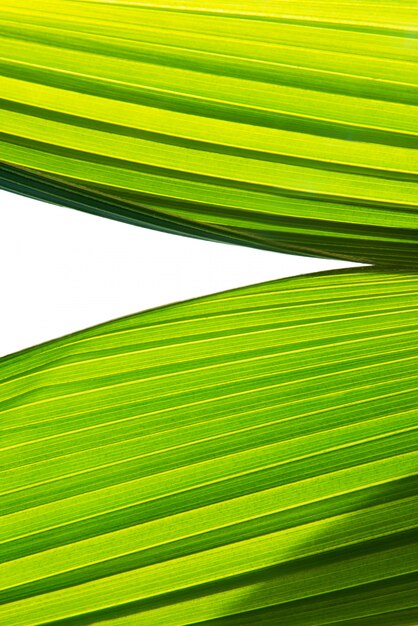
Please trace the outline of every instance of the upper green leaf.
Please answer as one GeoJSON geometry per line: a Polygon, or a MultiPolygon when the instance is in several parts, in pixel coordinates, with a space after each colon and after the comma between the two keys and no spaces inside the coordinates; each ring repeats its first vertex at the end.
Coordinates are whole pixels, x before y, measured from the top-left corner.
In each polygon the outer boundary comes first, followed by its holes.
{"type": "Polygon", "coordinates": [[[91,2],[64,0],[3,0],[0,9],[0,86],[2,97],[0,154],[3,165],[0,174],[3,188],[84,210],[169,231],[278,250],[381,264],[418,265],[417,156],[417,109],[418,9],[413,1],[311,2],[307,1],[233,2],[223,0],[128,2],[91,2]]]}
{"type": "Polygon", "coordinates": [[[2,547],[0,624],[22,626],[57,623],[81,625],[103,622],[120,625],[182,626],[186,624],[318,626],[337,623],[359,626],[415,624],[417,551],[412,531],[416,521],[417,420],[418,410],[418,277],[360,269],[277,281],[150,311],[102,325],[1,359],[0,414],[4,429],[0,535],[2,547]]]}

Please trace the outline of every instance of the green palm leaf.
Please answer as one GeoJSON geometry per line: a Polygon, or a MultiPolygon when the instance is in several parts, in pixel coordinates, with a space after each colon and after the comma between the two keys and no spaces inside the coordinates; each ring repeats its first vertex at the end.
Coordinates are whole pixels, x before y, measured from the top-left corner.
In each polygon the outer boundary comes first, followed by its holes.
{"type": "Polygon", "coordinates": [[[164,230],[278,250],[391,265],[418,265],[416,152],[417,104],[418,11],[415,2],[310,2],[306,1],[236,2],[217,1],[113,2],[3,0],[0,7],[1,183],[4,188],[68,206],[164,230]]]}
{"type": "Polygon", "coordinates": [[[359,269],[281,280],[165,307],[114,321],[1,359],[0,410],[4,431],[2,512],[1,623],[22,626],[41,624],[143,624],[148,626],[289,624],[302,626],[331,624],[370,625],[416,624],[416,547],[412,533],[416,516],[418,357],[417,340],[418,276],[359,269]]]}

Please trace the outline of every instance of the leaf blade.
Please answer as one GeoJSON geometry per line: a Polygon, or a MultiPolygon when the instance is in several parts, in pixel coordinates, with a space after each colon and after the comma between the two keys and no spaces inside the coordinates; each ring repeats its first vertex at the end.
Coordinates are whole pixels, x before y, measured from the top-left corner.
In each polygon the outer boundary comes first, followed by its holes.
{"type": "MultiPolygon", "coordinates": [[[[244,19],[238,9],[217,3],[197,6],[168,5],[70,2],[63,0],[59,6],[46,2],[33,9],[26,2],[6,3],[0,12],[2,87],[4,91],[2,161],[17,177],[22,167],[36,197],[52,198],[43,185],[55,184],[55,201],[103,214],[103,201],[110,205],[104,215],[171,231],[277,250],[388,265],[416,265],[417,164],[416,159],[416,52],[413,42],[405,48],[402,28],[414,32],[413,9],[409,4],[402,18],[398,2],[376,12],[375,4],[340,6],[341,18],[326,2],[315,8],[304,2],[273,8],[271,15],[244,19]],[[70,201],[69,191],[90,194],[92,201],[70,201]],[[369,23],[371,13],[380,24],[375,30],[369,23]],[[359,17],[350,26],[342,16],[359,17]]],[[[23,192],[22,186],[4,175],[2,186],[23,192]]],[[[250,5],[249,17],[258,5],[250,5]]]]}
{"type": "Polygon", "coordinates": [[[352,624],[366,614],[388,620],[395,611],[412,611],[410,581],[416,566],[412,532],[416,521],[416,451],[417,377],[413,365],[416,360],[416,276],[362,269],[287,279],[158,309],[96,327],[2,359],[1,412],[5,427],[4,476],[2,535],[4,559],[2,574],[3,618],[17,624],[110,619],[114,623],[182,624],[187,623],[251,623],[251,615],[287,616],[288,623],[329,623],[329,611],[352,624]],[[342,599],[330,607],[327,598],[342,599]],[[294,622],[288,614],[295,605],[294,622]]]}

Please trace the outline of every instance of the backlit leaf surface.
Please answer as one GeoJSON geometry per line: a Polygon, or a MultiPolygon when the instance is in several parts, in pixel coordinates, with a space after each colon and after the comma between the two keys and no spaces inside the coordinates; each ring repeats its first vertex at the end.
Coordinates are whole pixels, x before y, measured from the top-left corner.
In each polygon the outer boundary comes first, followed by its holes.
{"type": "Polygon", "coordinates": [[[415,1],[320,2],[292,0],[232,2],[216,0],[152,1],[2,0],[0,8],[0,84],[1,98],[0,177],[3,188],[56,203],[163,230],[277,250],[381,264],[412,267],[418,265],[417,200],[417,57],[418,8],[415,1]]]}
{"type": "Polygon", "coordinates": [[[3,427],[1,521],[2,554],[0,623],[14,626],[103,623],[146,626],[291,624],[300,626],[336,624],[355,626],[416,624],[417,551],[413,533],[416,517],[418,330],[418,276],[362,268],[271,282],[150,311],[107,323],[1,359],[0,414],[3,427]]]}

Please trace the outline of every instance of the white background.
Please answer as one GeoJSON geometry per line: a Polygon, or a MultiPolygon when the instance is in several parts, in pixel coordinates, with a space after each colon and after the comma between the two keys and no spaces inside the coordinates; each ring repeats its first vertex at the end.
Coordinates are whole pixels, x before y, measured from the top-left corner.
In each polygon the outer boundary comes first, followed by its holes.
{"type": "Polygon", "coordinates": [[[156,306],[250,284],[292,275],[353,266],[349,263],[293,256],[255,250],[238,246],[208,242],[152,231],[0,191],[0,356],[115,318],[156,306]]]}

